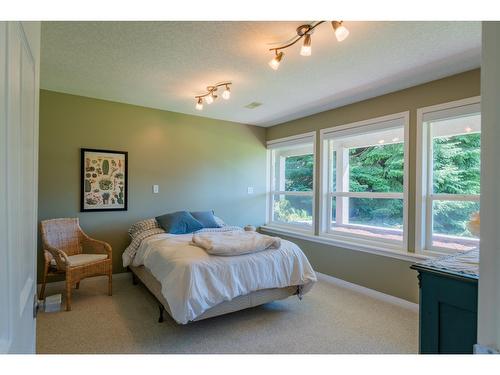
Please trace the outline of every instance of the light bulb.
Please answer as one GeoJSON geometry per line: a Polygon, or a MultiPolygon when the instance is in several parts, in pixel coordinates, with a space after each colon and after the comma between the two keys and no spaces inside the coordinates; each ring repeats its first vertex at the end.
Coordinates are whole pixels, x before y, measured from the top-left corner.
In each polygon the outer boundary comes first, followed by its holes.
{"type": "Polygon", "coordinates": [[[227,85],[226,88],[223,92],[222,94],[222,98],[225,100],[228,100],[229,99],[231,95],[230,89],[227,85]]]}
{"type": "Polygon", "coordinates": [[[385,142],[386,141],[382,139],[377,142],[380,144],[384,144],[385,142]]]}
{"type": "Polygon", "coordinates": [[[311,46],[311,38],[310,34],[306,34],[304,40],[304,42],[302,46],[300,51],[300,55],[305,56],[311,56],[311,51],[312,53],[311,46]]]}
{"type": "Polygon", "coordinates": [[[205,97],[205,100],[207,104],[209,104],[213,103],[214,99],[213,97],[213,93],[211,93],[211,94],[205,97]]]}
{"type": "Polygon", "coordinates": [[[201,96],[200,99],[199,97],[195,107],[197,109],[195,110],[200,110],[200,112],[203,108],[203,102],[201,96]]]}
{"type": "Polygon", "coordinates": [[[399,137],[394,137],[392,140],[392,142],[398,142],[399,141],[399,137]]]}
{"type": "Polygon", "coordinates": [[[276,54],[276,56],[269,62],[269,66],[274,70],[276,70],[279,68],[280,62],[281,61],[284,54],[283,52],[280,52],[276,54]]]}
{"type": "Polygon", "coordinates": [[[468,134],[469,133],[472,131],[472,128],[470,127],[466,127],[465,130],[468,134]]]}
{"type": "Polygon", "coordinates": [[[343,27],[342,21],[338,22],[339,21],[332,21],[332,26],[334,30],[335,35],[338,41],[341,42],[347,38],[349,34],[349,33],[348,29],[344,26],[343,27]]]}

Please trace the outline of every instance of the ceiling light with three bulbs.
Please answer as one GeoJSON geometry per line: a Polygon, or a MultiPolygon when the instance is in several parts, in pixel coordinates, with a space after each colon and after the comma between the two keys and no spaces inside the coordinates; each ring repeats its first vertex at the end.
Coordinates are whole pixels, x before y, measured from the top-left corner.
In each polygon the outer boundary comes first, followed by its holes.
{"type": "Polygon", "coordinates": [[[197,95],[195,96],[196,102],[195,108],[200,111],[203,110],[203,106],[204,102],[207,104],[212,104],[218,97],[217,92],[220,87],[224,87],[224,90],[221,95],[224,100],[229,100],[231,96],[230,86],[233,82],[225,81],[206,87],[207,92],[205,94],[197,95]]]}
{"type": "MultiPolygon", "coordinates": [[[[311,56],[312,52],[311,42],[312,40],[311,36],[316,27],[327,21],[319,21],[309,25],[307,24],[299,26],[296,31],[298,35],[288,43],[278,47],[270,48],[269,51],[274,51],[275,55],[268,65],[274,70],[277,70],[283,58],[284,54],[282,50],[292,46],[302,39],[304,39],[300,52],[300,56],[311,56]]],[[[331,21],[331,25],[334,31],[337,41],[342,42],[348,37],[349,33],[348,29],[343,25],[343,21],[331,21]]]]}

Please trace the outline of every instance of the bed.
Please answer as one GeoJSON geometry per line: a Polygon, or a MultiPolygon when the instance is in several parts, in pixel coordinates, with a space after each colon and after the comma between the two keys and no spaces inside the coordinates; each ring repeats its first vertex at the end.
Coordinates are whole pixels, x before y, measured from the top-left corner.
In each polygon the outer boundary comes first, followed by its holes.
{"type": "MultiPolygon", "coordinates": [[[[134,283],[141,281],[159,302],[159,322],[163,321],[164,310],[180,325],[229,313],[297,295],[301,299],[303,294],[307,293],[316,281],[316,275],[306,257],[296,244],[282,239],[278,248],[265,250],[237,256],[218,256],[210,255],[203,249],[193,244],[193,233],[177,235],[166,233],[151,220],[148,225],[134,225],[129,232],[132,238],[131,244],[123,254],[123,264],[132,271],[134,283]]],[[[224,226],[220,228],[203,229],[199,232],[223,233],[232,231],[236,233],[244,231],[238,227],[224,226]]]]}

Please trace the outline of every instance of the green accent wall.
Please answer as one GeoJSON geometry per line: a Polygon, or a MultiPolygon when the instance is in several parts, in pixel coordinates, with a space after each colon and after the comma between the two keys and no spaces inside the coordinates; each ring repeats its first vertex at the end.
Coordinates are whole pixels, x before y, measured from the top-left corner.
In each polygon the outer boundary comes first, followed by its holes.
{"type": "MultiPolygon", "coordinates": [[[[417,109],[423,107],[480,95],[480,69],[470,71],[359,102],[267,128],[266,137],[268,141],[312,131],[317,131],[316,165],[319,166],[319,130],[331,127],[410,110],[409,153],[409,167],[408,232],[409,250],[413,252],[415,241],[415,230],[416,158],[417,109]]],[[[414,302],[418,302],[418,289],[416,272],[409,269],[411,262],[396,259],[302,240],[297,241],[316,270],[370,288],[414,302]]],[[[319,173],[316,173],[316,196],[319,197],[319,173]]],[[[316,199],[316,225],[318,225],[319,199],[316,199]]]]}
{"type": "MultiPolygon", "coordinates": [[[[216,214],[231,224],[243,226],[247,224],[263,225],[265,218],[266,162],[265,128],[217,120],[49,91],[41,90],[40,96],[39,157],[39,220],[61,217],[79,217],[82,228],[91,236],[109,242],[113,249],[113,268],[115,273],[123,271],[121,255],[129,242],[127,231],[131,224],[139,220],[178,210],[215,210],[216,214]],[[128,151],[129,163],[129,192],[128,211],[108,212],[80,212],[80,148],[92,148],[128,151]],[[152,184],[159,184],[159,194],[152,194],[152,184]],[[254,186],[254,195],[247,195],[248,186],[254,186]]],[[[39,248],[38,266],[39,276],[42,270],[42,254],[39,248]]]]}

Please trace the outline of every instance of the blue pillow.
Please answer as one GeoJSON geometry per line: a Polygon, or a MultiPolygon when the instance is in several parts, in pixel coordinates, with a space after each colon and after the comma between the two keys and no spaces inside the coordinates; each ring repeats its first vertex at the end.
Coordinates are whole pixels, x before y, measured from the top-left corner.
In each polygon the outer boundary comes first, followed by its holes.
{"type": "Polygon", "coordinates": [[[203,225],[197,220],[187,211],[180,211],[171,213],[156,217],[156,219],[159,224],[167,233],[176,234],[182,234],[191,233],[198,230],[203,229],[203,225]]]}
{"type": "Polygon", "coordinates": [[[213,211],[200,211],[198,212],[191,212],[191,215],[205,227],[203,228],[219,228],[220,226],[215,219],[213,211]]]}

